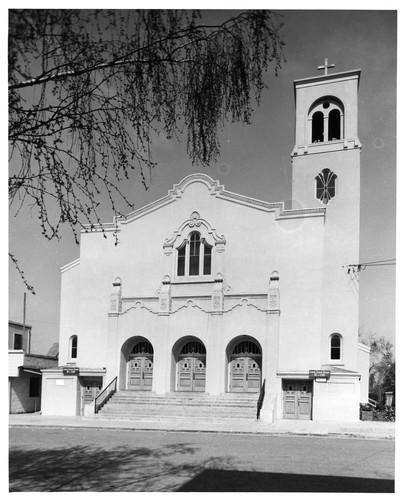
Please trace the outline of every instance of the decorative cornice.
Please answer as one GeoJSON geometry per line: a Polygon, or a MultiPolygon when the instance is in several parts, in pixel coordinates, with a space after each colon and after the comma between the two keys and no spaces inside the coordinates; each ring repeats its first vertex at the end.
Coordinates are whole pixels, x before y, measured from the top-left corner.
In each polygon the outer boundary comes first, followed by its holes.
{"type": "Polygon", "coordinates": [[[60,268],[60,272],[63,273],[79,265],[80,263],[80,258],[77,259],[71,262],[60,268]]]}
{"type": "Polygon", "coordinates": [[[316,208],[294,209],[281,210],[277,216],[275,220],[282,219],[291,219],[305,217],[309,216],[312,217],[324,217],[326,213],[326,208],[322,207],[316,208]]]}
{"type": "Polygon", "coordinates": [[[128,313],[130,310],[135,309],[143,309],[152,314],[157,315],[158,315],[158,311],[152,309],[143,304],[142,302],[138,300],[133,306],[129,307],[120,313],[121,315],[128,313]]]}
{"type": "Polygon", "coordinates": [[[273,211],[279,208],[283,208],[283,202],[276,202],[272,203],[261,200],[256,199],[239,194],[224,190],[217,195],[218,198],[226,199],[232,201],[255,208],[264,210],[269,211],[273,211]]]}
{"type": "Polygon", "coordinates": [[[194,303],[192,299],[188,299],[190,300],[187,300],[186,304],[184,304],[177,309],[171,311],[171,314],[174,314],[178,312],[183,309],[185,309],[189,307],[191,307],[195,309],[199,309],[200,311],[208,314],[210,311],[205,309],[194,303]]]}

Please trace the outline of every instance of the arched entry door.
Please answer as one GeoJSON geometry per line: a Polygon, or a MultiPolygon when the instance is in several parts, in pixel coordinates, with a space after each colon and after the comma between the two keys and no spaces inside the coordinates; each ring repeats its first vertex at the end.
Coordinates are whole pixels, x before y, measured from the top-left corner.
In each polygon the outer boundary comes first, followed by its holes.
{"type": "Polygon", "coordinates": [[[262,356],[260,348],[257,343],[256,343],[251,340],[242,340],[235,345],[231,350],[229,364],[229,375],[230,379],[229,388],[230,392],[259,392],[261,383],[261,364],[262,356]]]}
{"type": "Polygon", "coordinates": [[[180,391],[201,392],[205,392],[206,364],[206,350],[203,344],[198,341],[190,341],[185,343],[179,352],[177,366],[177,390],[180,391]]]}
{"type": "Polygon", "coordinates": [[[128,367],[128,390],[147,391],[151,391],[152,387],[153,369],[153,348],[150,342],[146,341],[142,341],[135,344],[129,356],[128,367]]]}

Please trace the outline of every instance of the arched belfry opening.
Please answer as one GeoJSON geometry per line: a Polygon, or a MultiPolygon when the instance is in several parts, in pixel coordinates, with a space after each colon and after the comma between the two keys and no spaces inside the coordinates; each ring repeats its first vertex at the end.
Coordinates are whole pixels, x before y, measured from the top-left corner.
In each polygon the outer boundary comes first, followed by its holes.
{"type": "Polygon", "coordinates": [[[313,114],[312,119],[312,141],[310,141],[314,143],[317,142],[323,142],[324,138],[324,117],[322,111],[318,111],[313,114]]]}
{"type": "Polygon", "coordinates": [[[341,114],[339,109],[332,109],[329,114],[328,135],[329,140],[339,140],[341,137],[341,121],[340,116],[341,114]]]}
{"type": "Polygon", "coordinates": [[[226,352],[228,367],[228,391],[240,393],[252,393],[260,391],[262,376],[262,348],[257,340],[250,336],[242,335],[232,340],[227,347],[226,352]]]}
{"type": "Polygon", "coordinates": [[[325,97],[316,101],[311,107],[308,114],[308,120],[309,142],[311,143],[326,142],[343,139],[344,129],[344,107],[341,101],[334,97],[325,97]]]}

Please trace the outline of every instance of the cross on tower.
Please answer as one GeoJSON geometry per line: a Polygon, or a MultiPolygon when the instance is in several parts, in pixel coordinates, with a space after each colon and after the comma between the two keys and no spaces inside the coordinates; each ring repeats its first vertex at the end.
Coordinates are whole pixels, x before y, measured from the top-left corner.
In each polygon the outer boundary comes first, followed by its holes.
{"type": "Polygon", "coordinates": [[[328,64],[328,60],[329,59],[325,58],[325,62],[324,65],[318,66],[318,68],[316,69],[320,70],[324,69],[324,75],[327,75],[328,73],[328,68],[333,68],[336,66],[333,64],[328,64]]]}

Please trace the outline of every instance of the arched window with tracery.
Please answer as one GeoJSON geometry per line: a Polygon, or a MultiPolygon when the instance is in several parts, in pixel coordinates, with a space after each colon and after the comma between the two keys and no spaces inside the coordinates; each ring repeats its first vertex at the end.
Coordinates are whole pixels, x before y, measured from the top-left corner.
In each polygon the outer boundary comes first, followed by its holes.
{"type": "Polygon", "coordinates": [[[212,272],[212,245],[208,244],[206,240],[202,238],[199,232],[195,231],[189,235],[189,239],[185,239],[177,249],[177,276],[209,276],[212,272]]]}

